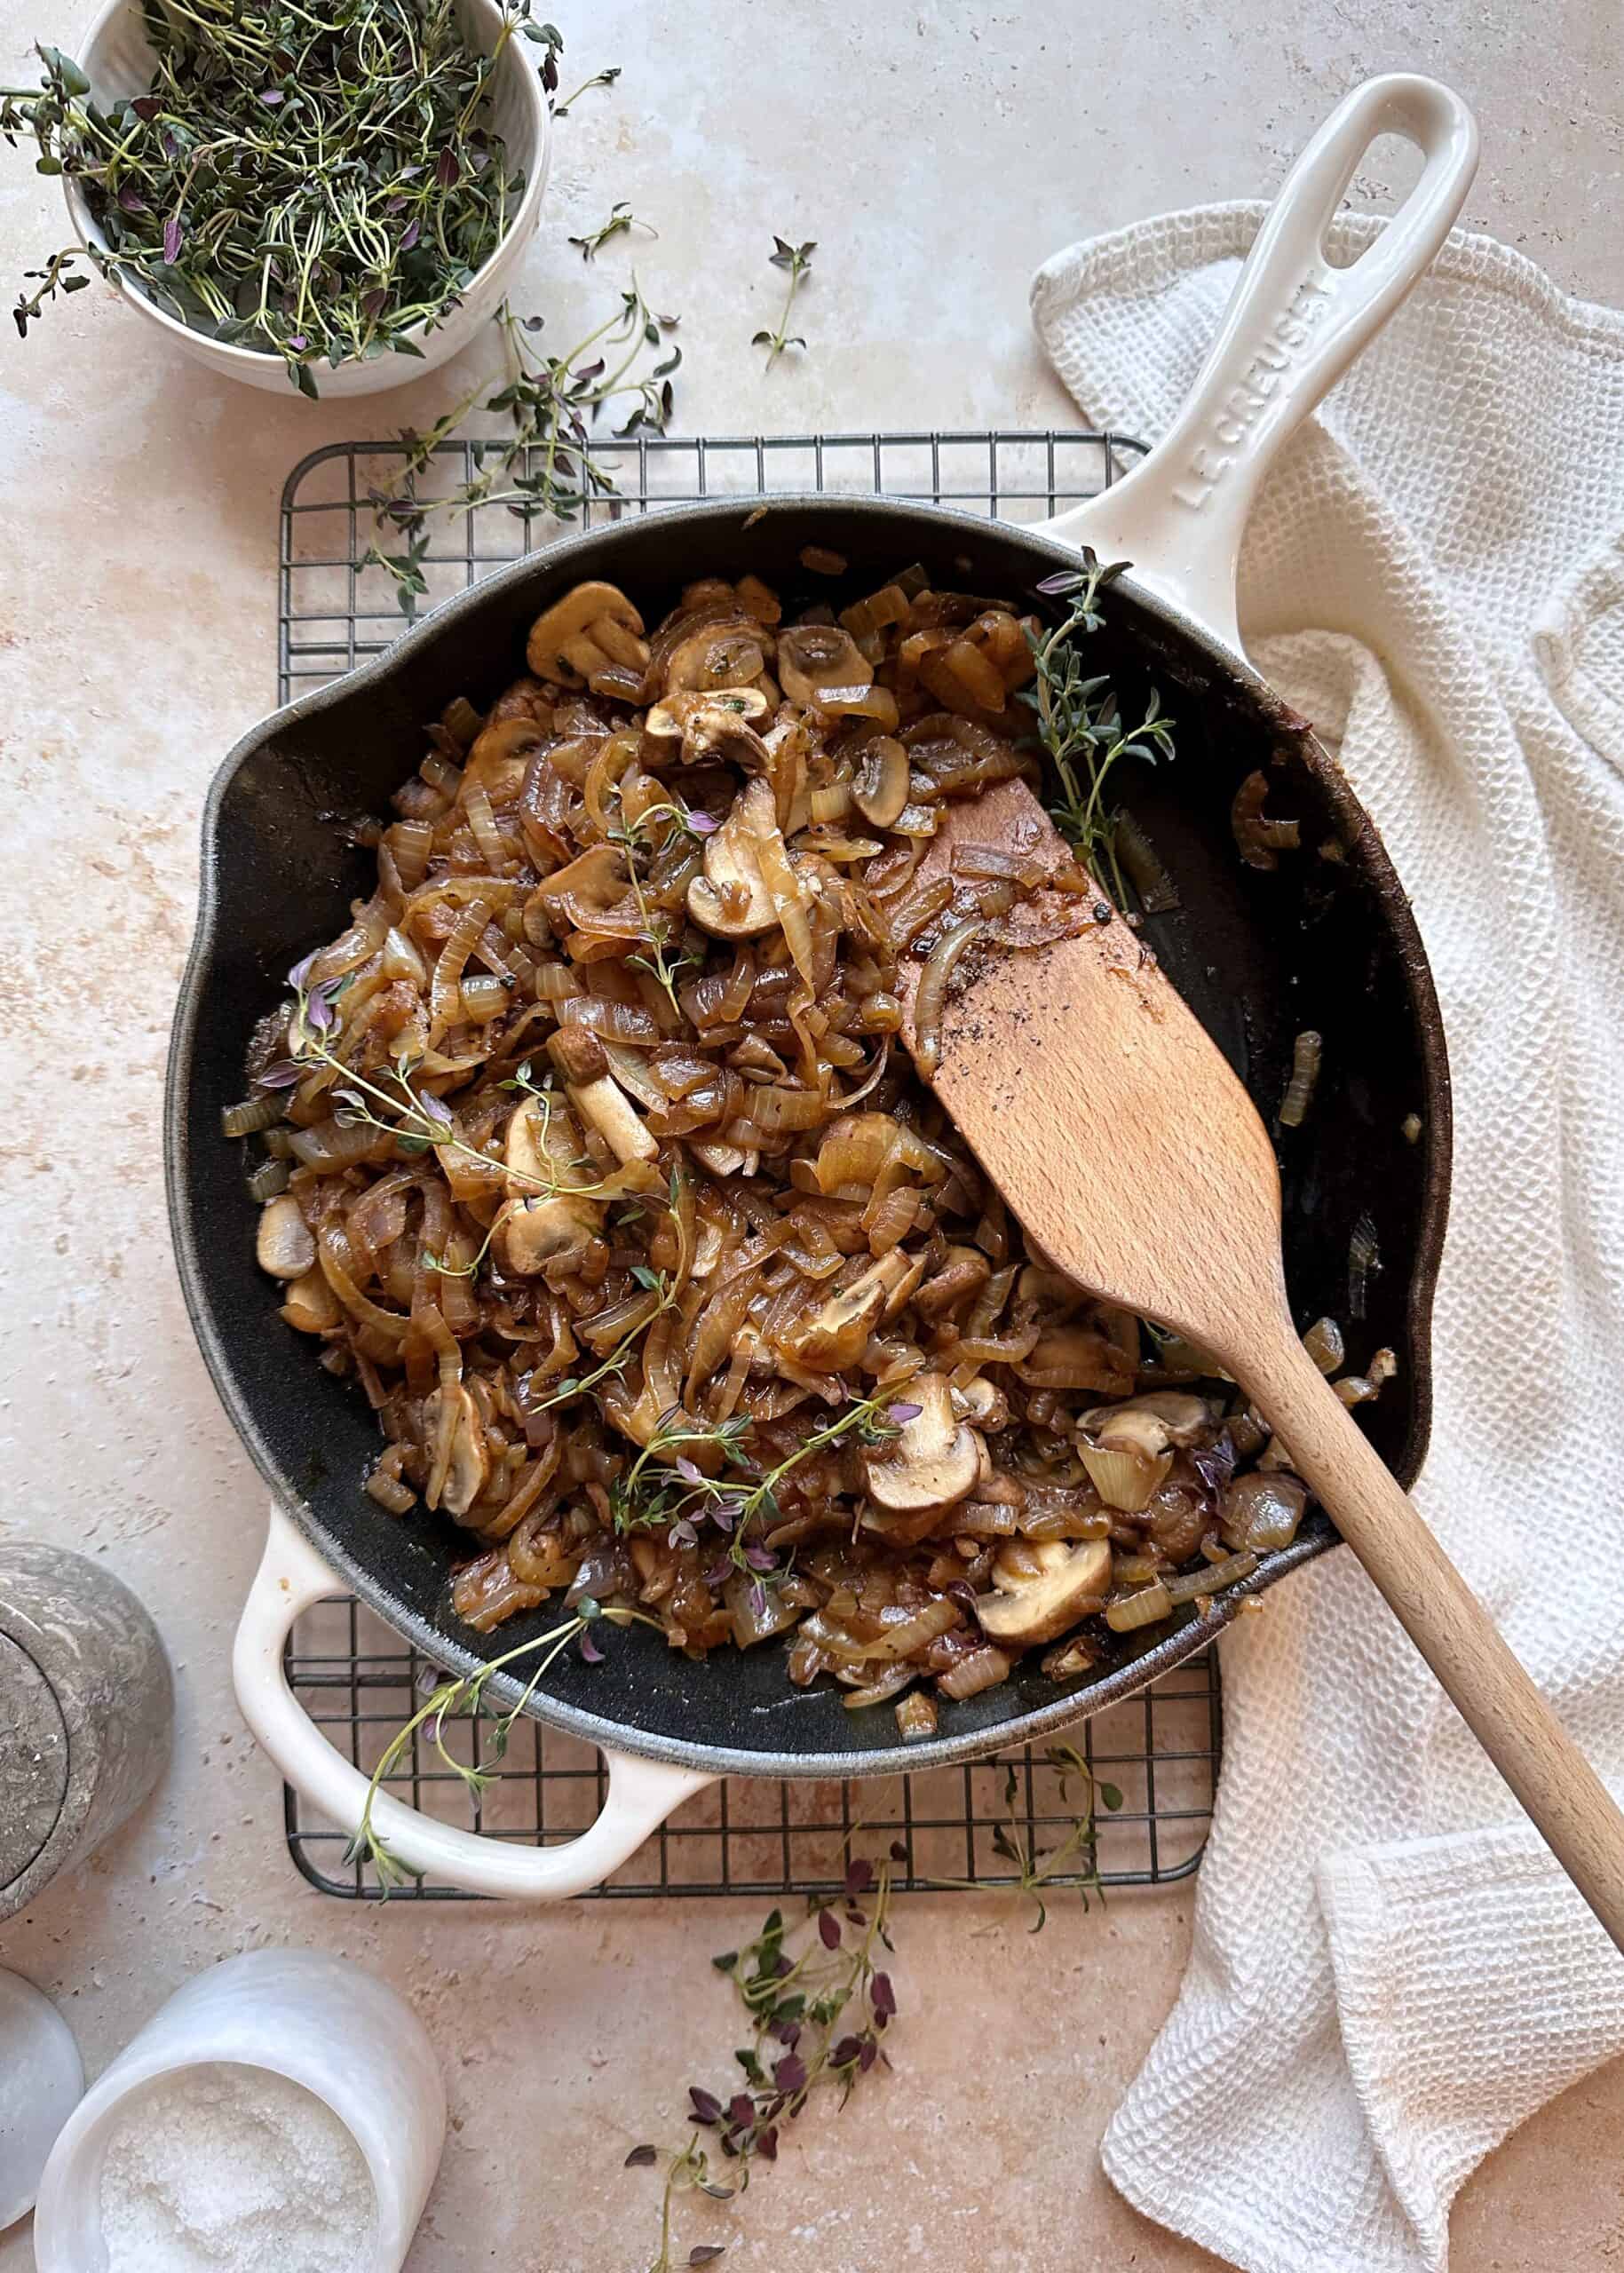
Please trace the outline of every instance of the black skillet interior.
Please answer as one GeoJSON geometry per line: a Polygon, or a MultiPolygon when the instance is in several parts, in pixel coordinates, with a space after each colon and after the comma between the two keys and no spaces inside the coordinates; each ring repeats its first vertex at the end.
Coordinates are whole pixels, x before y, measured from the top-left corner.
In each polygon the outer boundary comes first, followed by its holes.
{"type": "MultiPolygon", "coordinates": [[[[928,509],[833,498],[777,502],[761,515],[737,503],[672,511],[567,541],[452,603],[381,662],[267,722],[234,751],[217,780],[204,821],[202,913],[176,1023],[166,1136],[172,1223],[192,1318],[223,1399],[265,1477],[343,1577],[429,1654],[464,1671],[547,1626],[546,1610],[482,1640],[449,1612],[448,1577],[469,1544],[440,1517],[390,1517],[360,1489],[379,1440],[365,1401],[315,1366],[307,1343],[282,1326],[251,1255],[255,1222],[238,1147],[219,1138],[220,1109],[241,1096],[249,1028],[280,999],[289,965],[345,925],[352,899],[369,890],[368,859],[345,844],[333,817],[380,812],[422,753],[422,726],[459,692],[487,703],[521,668],[527,624],[561,588],[589,575],[619,583],[654,622],[694,576],[757,573],[796,605],[853,598],[917,559],[937,584],[1032,602],[1034,585],[1067,556],[1008,528],[928,509]],[[850,568],[837,587],[799,565],[809,543],[842,553],[850,568]]],[[[1428,1320],[1447,1194],[1448,1081],[1433,991],[1407,907],[1373,829],[1320,750],[1256,682],[1241,678],[1192,632],[1136,601],[1123,585],[1102,638],[1129,715],[1153,678],[1178,726],[1171,765],[1121,768],[1114,783],[1176,887],[1179,908],[1147,922],[1157,952],[1273,1126],[1301,1029],[1325,1036],[1324,1067],[1306,1124],[1280,1138],[1288,1283],[1300,1324],[1328,1312],[1343,1323],[1354,1364],[1389,1343],[1400,1369],[1367,1419],[1373,1439],[1406,1485],[1421,1465],[1429,1425],[1428,1320]],[[1300,819],[1303,849],[1264,875],[1238,860],[1228,813],[1237,783],[1258,765],[1270,769],[1270,813],[1300,819]],[[1351,1288],[1350,1247],[1361,1216],[1373,1226],[1377,1260],[1351,1288]]],[[[605,1664],[558,1661],[539,1709],[578,1734],[695,1764],[806,1775],[890,1770],[900,1762],[890,1708],[848,1714],[831,1687],[792,1691],[775,1645],[693,1664],[641,1629],[609,1636],[605,1664]]],[[[1119,1654],[1060,1692],[1030,1664],[1002,1686],[944,1713],[942,1734],[907,1753],[914,1769],[1029,1737],[1135,1688],[1198,1644],[1182,1631],[1119,1654]]],[[[1279,1576],[1334,1540],[1323,1517],[1259,1578],[1279,1576]]]]}

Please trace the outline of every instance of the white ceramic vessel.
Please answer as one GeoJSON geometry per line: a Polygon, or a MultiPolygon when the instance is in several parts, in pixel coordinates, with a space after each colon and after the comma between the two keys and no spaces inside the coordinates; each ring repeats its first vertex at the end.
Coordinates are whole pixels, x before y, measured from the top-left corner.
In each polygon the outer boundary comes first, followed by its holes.
{"type": "MultiPolygon", "coordinates": [[[[539,51],[524,38],[512,37],[503,51],[491,90],[491,115],[513,165],[523,170],[526,186],[499,244],[472,281],[461,304],[438,326],[418,325],[408,335],[422,352],[417,357],[395,351],[369,361],[351,361],[333,370],[318,364],[313,374],[322,400],[381,392],[408,383],[448,361],[467,346],[503,299],[536,228],[551,162],[552,122],[535,63],[539,51]]],[[[150,85],[154,59],[139,0],[108,0],[82,43],[78,59],[96,97],[103,101],[139,96],[150,85]]],[[[129,306],[147,322],[160,328],[180,352],[219,375],[271,392],[293,392],[281,358],[213,339],[166,313],[115,273],[111,281],[129,306]]],[[[457,20],[469,45],[488,53],[494,45],[502,14],[492,0],[457,0],[457,20]]],[[[73,228],[86,248],[105,249],[107,242],[74,179],[64,178],[67,208],[73,228]]]]}
{"type": "Polygon", "coordinates": [[[392,1990],[360,1968],[336,1957],[302,1951],[259,1950],[225,1960],[186,1983],[120,2054],[79,2104],[59,2135],[41,2179],[35,2212],[34,2245],[37,2273],[105,2273],[108,2257],[100,2223],[101,2172],[112,2138],[132,2095],[177,2071],[218,2063],[257,2069],[291,2079],[327,2104],[352,2134],[372,2178],[377,2214],[369,2245],[356,2246],[354,2273],[400,2273],[438,2167],[446,2133],[446,2096],[440,2066],[422,2023],[392,1990]]]}

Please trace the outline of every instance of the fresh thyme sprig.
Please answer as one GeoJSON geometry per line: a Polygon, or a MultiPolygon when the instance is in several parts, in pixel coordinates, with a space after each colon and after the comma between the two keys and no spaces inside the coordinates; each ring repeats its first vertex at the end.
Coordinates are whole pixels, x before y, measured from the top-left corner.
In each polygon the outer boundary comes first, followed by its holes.
{"type": "Polygon", "coordinates": [[[1086,676],[1079,641],[1102,628],[1099,595],[1129,564],[1104,565],[1085,547],[1081,572],[1064,572],[1043,580],[1036,588],[1045,595],[1071,598],[1071,608],[1062,623],[1039,634],[1027,633],[1035,665],[1034,682],[1018,696],[1036,715],[1040,737],[1058,777],[1059,793],[1050,807],[1052,819],[1100,884],[1121,907],[1128,899],[1115,845],[1116,821],[1105,801],[1106,780],[1120,760],[1135,759],[1153,764],[1173,754],[1173,722],[1161,714],[1159,693],[1153,687],[1140,724],[1126,728],[1109,675],[1086,676]]]}
{"type": "MultiPolygon", "coordinates": [[[[500,59],[515,36],[542,44],[556,80],[557,30],[531,20],[531,0],[506,0],[488,56],[468,46],[451,0],[344,0],[335,17],[272,0],[194,0],[147,12],[154,73],[144,93],[102,103],[73,59],[42,46],[43,85],[0,91],[0,133],[35,141],[39,170],[75,180],[107,245],[87,257],[101,273],[126,277],[157,305],[208,336],[281,359],[294,385],[314,397],[319,369],[396,352],[420,356],[411,329],[444,320],[498,243],[524,182],[490,121],[487,95],[500,59]]],[[[72,249],[55,256],[13,311],[22,336],[49,297],[80,287],[72,249]]]]}
{"type": "Polygon", "coordinates": [[[773,1467],[750,1482],[706,1476],[685,1446],[719,1453],[725,1468],[749,1469],[743,1442],[752,1425],[748,1416],[735,1416],[714,1424],[674,1410],[663,1417],[624,1477],[610,1486],[610,1503],[617,1531],[663,1527],[671,1547],[694,1546],[707,1521],[729,1542],[718,1577],[730,1564],[752,1574],[754,1604],[759,1613],[765,1606],[765,1581],[785,1574],[777,1556],[757,1535],[780,1517],[779,1492],[785,1479],[810,1456],[852,1435],[868,1445],[888,1442],[921,1408],[898,1400],[899,1383],[893,1383],[872,1397],[850,1403],[837,1417],[805,1438],[773,1467]],[[675,1461],[654,1473],[652,1465],[674,1453],[675,1461]]]}
{"type": "Polygon", "coordinates": [[[383,1898],[413,1874],[382,1839],[373,1820],[377,1795],[409,1750],[417,1731],[427,1725],[434,1749],[444,1767],[459,1778],[475,1798],[481,1794],[495,1773],[495,1767],[476,1767],[458,1760],[445,1743],[447,1716],[477,1714],[487,1683],[497,1673],[533,1652],[540,1654],[523,1691],[511,1709],[493,1723],[489,1739],[492,1762],[504,1758],[512,1729],[543,1676],[571,1641],[580,1637],[582,1656],[593,1664],[603,1657],[588,1630],[601,1619],[622,1628],[637,1622],[661,1631],[656,1620],[627,1606],[601,1606],[590,1597],[582,1597],[574,1613],[561,1625],[491,1659],[475,1673],[443,1683],[390,1740],[371,1776],[360,1822],[346,1851],[345,1861],[367,1860],[376,1875],[383,1898]]]}
{"type": "MultiPolygon", "coordinates": [[[[880,1958],[893,1948],[890,1935],[892,1860],[905,1859],[905,1850],[893,1844],[891,1858],[875,1865],[862,1857],[852,1858],[840,1895],[812,1899],[800,1923],[792,1928],[775,1907],[751,1944],[713,1958],[713,1966],[731,1980],[751,2029],[751,2042],[733,2055],[744,2079],[740,2087],[711,2091],[694,2084],[688,2090],[689,2137],[684,2146],[662,2152],[651,2143],[636,2146],[624,2158],[627,2168],[663,2166],[659,2246],[647,2273],[674,2273],[673,2209],[679,2196],[694,2191],[717,2201],[732,2200],[747,2190],[755,2163],[776,2161],[781,2125],[797,2119],[817,2091],[834,2088],[843,2107],[861,2078],[886,2062],[882,2040],[898,2008],[893,1984],[880,1958]],[[713,2162],[705,2134],[713,2134],[720,2159],[713,2162]]],[[[681,2262],[698,2267],[722,2256],[725,2244],[693,2245],[681,2262]]]]}
{"type": "Polygon", "coordinates": [[[582,251],[583,261],[590,261],[601,248],[618,235],[630,234],[635,229],[656,237],[659,233],[635,215],[629,202],[620,201],[613,206],[608,219],[594,231],[569,237],[568,242],[582,251]]]}
{"type": "MultiPolygon", "coordinates": [[[[308,985],[309,957],[287,974],[295,996],[287,1024],[289,1058],[268,1066],[257,1077],[259,1088],[292,1088],[313,1065],[324,1065],[343,1077],[333,1095],[339,1126],[369,1125],[387,1133],[408,1153],[446,1149],[462,1154],[487,1170],[495,1165],[490,1154],[470,1144],[457,1133],[451,1110],[434,1092],[411,1086],[412,1058],[402,1055],[375,1081],[336,1053],[326,1038],[336,1022],[336,1006],[350,981],[345,978],[308,985]],[[384,1079],[394,1081],[394,1092],[381,1086],[384,1079]]],[[[575,1183],[551,1171],[544,1177],[509,1167],[504,1172],[536,1198],[590,1197],[602,1192],[602,1182],[575,1183]]],[[[532,1084],[527,1061],[510,1086],[521,1088],[543,1102],[543,1118],[541,1139],[543,1149],[553,1101],[551,1090],[532,1084]]],[[[584,1159],[569,1166],[591,1166],[584,1159]]],[[[431,1256],[432,1268],[443,1268],[431,1256]]]]}
{"type": "Polygon", "coordinates": [[[630,883],[648,944],[647,951],[626,957],[629,966],[648,971],[654,978],[677,1017],[683,1016],[676,988],[677,978],[683,970],[696,965],[703,959],[699,953],[684,949],[673,954],[669,952],[673,934],[680,929],[679,921],[663,914],[657,918],[646,897],[646,881],[638,867],[638,855],[646,849],[649,824],[656,819],[668,818],[672,825],[664,842],[675,835],[697,840],[717,826],[709,815],[691,812],[685,806],[666,798],[644,809],[634,823],[622,820],[610,829],[610,839],[625,852],[630,883]]]}
{"type": "MultiPolygon", "coordinates": [[[[1081,1779],[1083,1798],[1075,1818],[1056,1847],[1040,1851],[1025,1829],[1018,1770],[1013,1763],[1007,1765],[1002,1797],[1007,1820],[994,1826],[990,1841],[994,1852],[1015,1867],[1010,1891],[1017,1906],[1030,1905],[1034,1913],[1028,1934],[1042,1932],[1048,1917],[1046,1897],[1061,1888],[1076,1890],[1086,1912],[1092,1898],[1105,1901],[1097,1862],[1097,1807],[1114,1812],[1122,1806],[1122,1793],[1114,1784],[1097,1779],[1088,1761],[1071,1745],[1052,1746],[1042,1754],[1043,1762],[1057,1772],[1059,1798],[1070,1802],[1072,1777],[1081,1779]]],[[[932,1884],[970,1891],[980,1890],[985,1881],[959,1878],[931,1881],[932,1884]]]]}
{"type": "Polygon", "coordinates": [[[593,74],[577,86],[569,96],[561,101],[554,100],[552,109],[554,117],[559,119],[566,117],[571,108],[585,93],[598,87],[610,88],[622,76],[622,67],[610,67],[593,74]]]}
{"type": "Polygon", "coordinates": [[[505,366],[500,384],[483,379],[424,432],[401,431],[402,465],[388,483],[368,493],[376,534],[360,566],[379,567],[392,579],[402,614],[410,621],[427,589],[424,568],[432,519],[499,506],[522,517],[539,511],[564,523],[577,519],[590,500],[616,495],[615,474],[598,454],[593,428],[611,405],[630,410],[614,435],[622,440],[643,430],[663,433],[674,407],[672,376],[681,365],[682,351],[669,337],[679,320],[653,312],[634,275],[614,312],[559,357],[543,355],[530,343],[543,327],[541,316],[517,317],[504,302],[495,319],[501,335],[505,366]],[[497,439],[471,440],[471,476],[444,496],[422,497],[417,486],[440,447],[479,412],[505,419],[511,431],[497,439]],[[400,552],[387,549],[391,535],[406,539],[400,552]]]}
{"type": "Polygon", "coordinates": [[[754,335],[751,345],[768,347],[765,368],[770,371],[777,359],[788,348],[806,349],[805,337],[788,334],[788,321],[802,283],[811,271],[812,257],[817,249],[816,241],[807,241],[795,246],[775,234],[775,250],[770,264],[788,273],[788,285],[776,329],[762,329],[754,335]]]}

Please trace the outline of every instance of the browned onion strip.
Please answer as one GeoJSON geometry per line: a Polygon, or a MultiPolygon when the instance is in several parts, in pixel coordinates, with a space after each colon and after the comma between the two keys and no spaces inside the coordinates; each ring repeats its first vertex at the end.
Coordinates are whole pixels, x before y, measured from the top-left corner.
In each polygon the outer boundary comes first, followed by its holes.
{"type": "Polygon", "coordinates": [[[915,1057],[922,1073],[929,1079],[937,1070],[939,1063],[942,1020],[949,982],[961,955],[986,928],[983,918],[969,917],[948,928],[932,951],[921,973],[915,1005],[915,1057]]]}

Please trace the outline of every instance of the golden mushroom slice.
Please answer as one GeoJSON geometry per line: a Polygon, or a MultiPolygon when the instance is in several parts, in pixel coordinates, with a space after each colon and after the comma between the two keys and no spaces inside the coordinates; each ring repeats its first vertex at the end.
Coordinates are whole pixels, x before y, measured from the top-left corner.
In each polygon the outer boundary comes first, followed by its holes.
{"type": "Polygon", "coordinates": [[[1079,1455],[1103,1501],[1121,1511],[1139,1512],[1145,1509],[1171,1467],[1174,1447],[1192,1445],[1211,1424],[1211,1410],[1203,1399],[1184,1392],[1156,1391],[1114,1405],[1092,1408],[1078,1417],[1077,1432],[1079,1455]]]}
{"type": "Polygon", "coordinates": [[[791,1327],[782,1342],[787,1356],[813,1370],[833,1371],[854,1363],[860,1356],[871,1332],[898,1303],[899,1293],[904,1302],[923,1267],[895,1248],[869,1267],[848,1287],[830,1296],[809,1319],[791,1327]]]}
{"type": "Polygon", "coordinates": [[[509,1121],[505,1141],[506,1188],[509,1196],[501,1224],[502,1254],[507,1268],[517,1275],[535,1275],[557,1255],[582,1247],[601,1228],[606,1209],[601,1202],[557,1188],[578,1175],[579,1142],[566,1113],[536,1096],[522,1099],[509,1121]]]}
{"type": "Polygon", "coordinates": [[[257,1232],[256,1254],[259,1268],[274,1277],[291,1281],[304,1279],[316,1263],[315,1241],[305,1221],[297,1199],[289,1192],[272,1199],[263,1208],[257,1232]]]}
{"type": "Polygon", "coordinates": [[[424,1401],[423,1423],[432,1451],[431,1472],[424,1497],[430,1509],[443,1507],[456,1518],[465,1515],[484,1489],[489,1475],[489,1457],[483,1430],[470,1392],[459,1382],[447,1382],[435,1389],[424,1401]]]}
{"type": "Polygon", "coordinates": [[[319,1266],[293,1280],[287,1288],[286,1299],[280,1313],[284,1321],[299,1331],[315,1335],[326,1333],[339,1324],[342,1314],[340,1306],[319,1266]]]}
{"type": "Polygon", "coordinates": [[[581,1119],[597,1129],[622,1165],[656,1157],[658,1146],[610,1071],[608,1058],[599,1037],[587,1028],[574,1026],[561,1028],[549,1039],[548,1053],[566,1081],[570,1103],[581,1119]]]}
{"type": "Polygon", "coordinates": [[[772,895],[760,868],[757,841],[762,834],[777,829],[776,804],[771,784],[759,777],[751,780],[732,806],[725,822],[706,840],[703,875],[694,876],[688,888],[686,907],[692,922],[716,938],[736,939],[757,937],[774,928],[780,920],[772,895]]]}
{"type": "Polygon", "coordinates": [[[681,748],[684,764],[729,764],[752,775],[772,771],[772,755],[762,736],[734,708],[732,697],[707,702],[690,713],[685,725],[681,748]]]}
{"type": "Polygon", "coordinates": [[[777,672],[786,698],[804,707],[816,707],[825,692],[861,693],[873,685],[874,671],[849,632],[838,625],[803,624],[779,632],[777,648],[777,672]]]}
{"type": "Polygon", "coordinates": [[[672,651],[665,666],[665,697],[691,690],[709,693],[749,687],[765,669],[764,633],[759,624],[733,622],[709,624],[687,635],[672,651]]]}
{"type": "Polygon", "coordinates": [[[865,818],[875,827],[889,828],[897,820],[909,799],[909,763],[906,747],[893,736],[883,735],[864,746],[852,783],[852,796],[865,818]]]}
{"type": "Polygon", "coordinates": [[[702,690],[679,690],[649,709],[644,723],[645,733],[657,741],[679,742],[685,747],[691,722],[719,710],[729,714],[735,723],[756,728],[768,715],[770,706],[765,693],[757,686],[729,688],[717,693],[702,690]]]}
{"type": "Polygon", "coordinates": [[[972,1425],[956,1421],[946,1375],[927,1371],[908,1385],[905,1400],[920,1407],[882,1456],[877,1451],[864,1457],[867,1493],[880,1506],[898,1513],[952,1506],[966,1497],[974,1485],[981,1466],[982,1441],[972,1425]]]}
{"type": "Polygon", "coordinates": [[[527,646],[528,669],[540,679],[577,689],[584,685],[600,693],[633,700],[640,691],[650,659],[641,615],[622,592],[606,582],[589,581],[574,586],[533,622],[527,646]]]}
{"type": "Polygon", "coordinates": [[[1023,1544],[1018,1557],[1005,1550],[994,1564],[992,1592],[976,1598],[975,1612],[983,1632],[998,1645],[1020,1649],[1055,1640],[1083,1618],[1103,1608],[1111,1591],[1113,1555],[1108,1540],[1090,1540],[1072,1545],[1058,1540],[1023,1544]]]}

